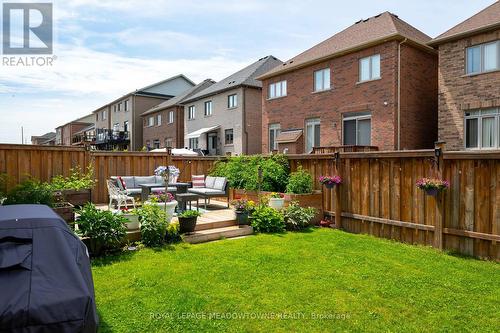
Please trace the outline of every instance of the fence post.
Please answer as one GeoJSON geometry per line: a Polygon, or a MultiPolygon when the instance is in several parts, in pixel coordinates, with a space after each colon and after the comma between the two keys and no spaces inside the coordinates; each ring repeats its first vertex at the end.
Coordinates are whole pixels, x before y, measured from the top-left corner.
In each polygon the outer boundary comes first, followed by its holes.
{"type": "MultiPolygon", "coordinates": [[[[342,218],[341,191],[340,186],[343,186],[339,184],[339,185],[334,186],[334,190],[335,210],[335,227],[338,229],[342,229],[342,218]]],[[[338,151],[335,155],[335,164],[336,174],[340,176],[341,174],[340,169],[341,163],[340,158],[340,154],[338,151]]]]}
{"type": "MultiPolygon", "coordinates": [[[[434,246],[442,251],[443,245],[443,236],[444,214],[444,193],[440,192],[435,198],[436,202],[436,217],[434,235],[434,246]]],[[[445,150],[445,142],[435,142],[435,153],[436,161],[435,165],[437,178],[442,179],[444,174],[444,163],[443,154],[445,150]]]]}

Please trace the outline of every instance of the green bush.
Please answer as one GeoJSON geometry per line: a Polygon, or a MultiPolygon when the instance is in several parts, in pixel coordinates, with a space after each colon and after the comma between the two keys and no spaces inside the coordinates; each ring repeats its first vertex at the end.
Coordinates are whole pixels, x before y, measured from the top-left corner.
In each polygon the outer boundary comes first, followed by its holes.
{"type": "Polygon", "coordinates": [[[286,193],[299,194],[307,194],[312,193],[313,189],[313,180],[311,175],[307,171],[303,170],[301,166],[299,166],[296,172],[291,173],[290,178],[286,187],[286,193]]]}
{"type": "Polygon", "coordinates": [[[83,172],[79,166],[74,168],[70,169],[70,177],[64,177],[61,175],[52,178],[51,182],[51,186],[53,190],[78,190],[89,189],[93,187],[95,183],[93,168],[91,165],[89,165],[86,172],[83,172]]]}
{"type": "Polygon", "coordinates": [[[7,194],[7,198],[4,202],[5,205],[24,204],[41,204],[45,205],[52,206],[54,202],[54,194],[49,184],[45,183],[42,183],[38,180],[32,178],[28,178],[17,185],[11,190],[7,194]]]}
{"type": "Polygon", "coordinates": [[[256,232],[265,232],[269,233],[276,232],[284,232],[285,228],[284,218],[282,213],[268,206],[261,205],[256,208],[252,214],[252,226],[256,232]]]}
{"type": "Polygon", "coordinates": [[[176,243],[182,241],[182,238],[180,233],[179,224],[178,222],[174,222],[168,224],[165,238],[167,243],[176,243]]]}
{"type": "Polygon", "coordinates": [[[284,220],[287,230],[299,230],[309,227],[310,223],[317,213],[316,209],[312,207],[303,208],[296,202],[291,202],[289,206],[285,208],[283,213],[284,215],[284,220]]]}
{"type": "Polygon", "coordinates": [[[120,215],[109,211],[99,210],[92,203],[88,203],[84,207],[77,211],[79,215],[76,222],[78,225],[77,233],[83,237],[89,237],[91,241],[91,252],[95,254],[100,254],[102,250],[118,248],[120,246],[126,235],[126,228],[124,224],[128,220],[120,215]]]}
{"type": "Polygon", "coordinates": [[[199,211],[190,210],[186,210],[179,214],[178,217],[183,218],[192,218],[201,216],[201,213],[197,212],[199,211]]]}
{"type": "Polygon", "coordinates": [[[258,190],[259,186],[259,182],[258,171],[260,166],[262,173],[262,179],[261,190],[268,191],[283,192],[288,181],[289,167],[288,161],[285,155],[276,154],[276,155],[263,157],[258,155],[252,156],[244,156],[230,157],[227,161],[221,162],[217,162],[210,174],[214,176],[226,177],[231,187],[239,189],[252,190],[258,190]]]}
{"type": "Polygon", "coordinates": [[[160,246],[164,243],[168,225],[166,221],[166,214],[164,210],[159,206],[154,204],[144,205],[142,209],[138,210],[139,219],[141,223],[140,232],[141,230],[141,238],[144,245],[151,247],[155,247],[160,246]]]}

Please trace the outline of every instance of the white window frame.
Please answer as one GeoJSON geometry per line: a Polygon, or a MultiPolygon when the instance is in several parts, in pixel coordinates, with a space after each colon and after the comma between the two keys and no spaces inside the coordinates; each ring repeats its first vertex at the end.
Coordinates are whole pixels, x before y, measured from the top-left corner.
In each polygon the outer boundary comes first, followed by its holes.
{"type": "Polygon", "coordinates": [[[152,148],[155,149],[159,149],[161,147],[161,143],[159,139],[154,139],[153,142],[152,148]]]}
{"type": "Polygon", "coordinates": [[[161,114],[157,114],[156,118],[156,122],[157,126],[161,126],[162,124],[162,116],[161,114]]]}
{"type": "Polygon", "coordinates": [[[204,102],[204,116],[207,117],[211,116],[213,113],[213,104],[212,100],[209,100],[204,102]]]}
{"type": "Polygon", "coordinates": [[[287,96],[287,83],[286,79],[281,81],[269,84],[268,93],[268,99],[272,99],[279,98],[287,96]]]}
{"type": "Polygon", "coordinates": [[[359,83],[364,82],[381,79],[381,69],[382,71],[381,64],[381,55],[379,54],[375,54],[370,56],[359,59],[358,67],[359,75],[358,80],[359,83]],[[369,78],[364,80],[362,78],[362,61],[368,59],[369,63],[369,70],[368,68],[369,74],[369,78]],[[379,64],[379,75],[375,77],[374,75],[373,77],[373,62],[375,58],[378,58],[379,64]]]}
{"type": "Polygon", "coordinates": [[[359,129],[358,122],[361,120],[370,120],[370,147],[371,145],[371,138],[372,128],[371,130],[372,121],[371,123],[372,118],[371,114],[365,115],[367,114],[363,115],[351,116],[344,116],[342,120],[342,144],[346,146],[344,134],[345,127],[344,124],[345,121],[350,121],[355,120],[356,122],[356,130],[355,128],[356,134],[356,139],[355,146],[359,145],[359,134],[358,136],[359,129]]]}
{"type": "Polygon", "coordinates": [[[167,147],[173,148],[173,138],[166,138],[165,141],[165,148],[169,148],[167,147]]]}
{"type": "Polygon", "coordinates": [[[121,111],[121,107],[122,103],[121,102],[117,104],[118,111],[121,111]]]}
{"type": "Polygon", "coordinates": [[[497,41],[492,41],[480,44],[475,45],[465,48],[465,66],[464,71],[466,75],[475,75],[479,74],[492,72],[500,70],[500,40],[495,40],[497,41]],[[496,69],[491,69],[485,70],[484,67],[485,62],[484,60],[485,54],[484,50],[486,46],[492,44],[496,44],[497,52],[496,65],[496,69]],[[479,70],[478,72],[468,72],[468,68],[469,60],[468,50],[473,48],[477,48],[478,47],[480,51],[480,56],[479,54],[480,59],[479,70]]]}
{"type": "Polygon", "coordinates": [[[323,69],[314,71],[313,74],[313,91],[316,92],[326,91],[331,89],[331,72],[330,68],[325,68],[323,69]],[[317,81],[316,80],[316,74],[320,74],[321,76],[321,80],[320,85],[321,83],[321,88],[317,89],[316,86],[317,81]],[[328,76],[328,78],[325,77],[328,76]]]}
{"type": "Polygon", "coordinates": [[[174,123],[174,111],[169,111],[168,116],[168,123],[170,124],[174,123]]]}
{"type": "Polygon", "coordinates": [[[188,120],[192,120],[195,119],[196,113],[196,107],[193,105],[192,105],[188,107],[188,120]]]}
{"type": "Polygon", "coordinates": [[[500,149],[500,108],[485,108],[485,109],[465,111],[464,116],[464,128],[463,145],[466,150],[493,150],[500,149]],[[483,126],[482,122],[484,118],[494,118],[495,129],[494,127],[495,138],[493,147],[483,147],[482,138],[482,132],[483,126]],[[477,127],[478,139],[477,143],[478,147],[467,147],[467,119],[477,119],[477,127]],[[491,110],[495,110],[495,112],[489,113],[485,112],[491,110]],[[467,115],[468,112],[471,115],[467,115]]]}
{"type": "Polygon", "coordinates": [[[154,121],[155,123],[154,116],[150,116],[149,118],[148,116],[147,126],[150,127],[154,126],[154,121]]]}
{"type": "Polygon", "coordinates": [[[102,113],[102,118],[101,116],[102,120],[107,120],[107,110],[103,110],[102,113]]]}
{"type": "Polygon", "coordinates": [[[128,109],[129,100],[125,100],[124,103],[124,110],[125,112],[129,110],[128,109]]]}
{"type": "Polygon", "coordinates": [[[281,125],[278,123],[272,123],[274,124],[269,124],[268,135],[269,152],[271,152],[278,149],[278,144],[276,140],[277,136],[280,134],[281,130],[281,125]],[[271,132],[274,132],[274,140],[273,145],[271,148],[271,132]]]}
{"type": "Polygon", "coordinates": [[[236,108],[238,105],[238,95],[236,94],[230,94],[232,95],[228,95],[227,103],[228,109],[236,108]]]}
{"type": "Polygon", "coordinates": [[[232,128],[228,129],[225,129],[224,132],[224,141],[225,145],[233,145],[234,143],[234,129],[232,128]],[[230,132],[231,136],[231,142],[228,142],[227,139],[228,131],[232,131],[230,132]]]}
{"type": "Polygon", "coordinates": [[[188,145],[189,149],[193,150],[194,149],[198,149],[199,147],[199,142],[198,138],[189,138],[188,145]]]}
{"type": "Polygon", "coordinates": [[[305,124],[305,129],[304,134],[305,132],[304,141],[304,145],[305,151],[307,154],[312,152],[312,151],[315,146],[314,145],[314,141],[310,150],[308,152],[307,141],[308,133],[309,131],[307,127],[312,126],[314,132],[313,136],[313,142],[317,134],[315,132],[316,125],[320,125],[320,134],[321,132],[321,122],[320,118],[309,118],[311,119],[306,119],[305,124]]]}

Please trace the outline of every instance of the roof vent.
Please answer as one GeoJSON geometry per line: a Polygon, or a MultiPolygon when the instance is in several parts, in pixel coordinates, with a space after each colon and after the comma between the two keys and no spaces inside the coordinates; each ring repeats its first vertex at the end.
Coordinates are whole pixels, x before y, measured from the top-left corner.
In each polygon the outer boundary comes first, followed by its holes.
{"type": "Polygon", "coordinates": [[[377,18],[381,16],[383,14],[379,14],[375,16],[373,17],[376,18],[377,18]]]}
{"type": "Polygon", "coordinates": [[[292,60],[288,62],[290,63],[289,64],[293,63],[293,60],[292,60]]]}
{"type": "Polygon", "coordinates": [[[362,22],[364,20],[362,19],[354,23],[357,24],[358,24],[362,22]]]}

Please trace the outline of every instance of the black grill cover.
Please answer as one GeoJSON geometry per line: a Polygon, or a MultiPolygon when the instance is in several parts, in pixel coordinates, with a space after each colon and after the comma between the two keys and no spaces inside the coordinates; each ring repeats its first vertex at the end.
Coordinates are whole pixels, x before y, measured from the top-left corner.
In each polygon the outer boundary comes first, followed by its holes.
{"type": "Polygon", "coordinates": [[[11,206],[0,206],[0,332],[96,332],[98,321],[90,262],[86,248],[79,238],[73,234],[65,222],[47,206],[39,205],[15,205],[11,206]]]}

